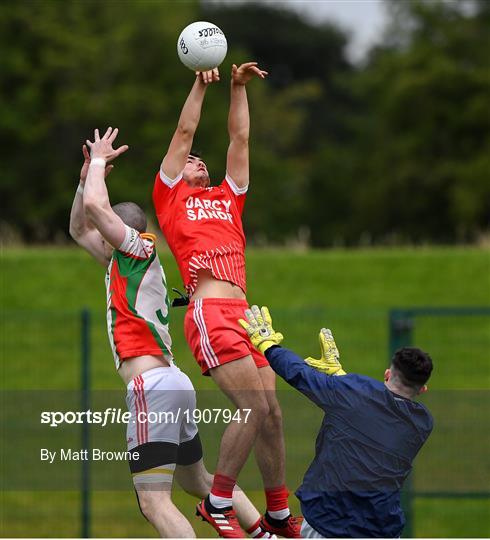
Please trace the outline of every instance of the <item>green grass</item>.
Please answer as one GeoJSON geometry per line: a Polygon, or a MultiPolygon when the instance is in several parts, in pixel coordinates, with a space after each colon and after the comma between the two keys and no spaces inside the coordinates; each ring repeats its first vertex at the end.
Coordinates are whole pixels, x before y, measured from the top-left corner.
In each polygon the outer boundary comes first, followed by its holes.
{"type": "MultiPolygon", "coordinates": [[[[5,249],[2,254],[2,383],[5,417],[2,426],[2,536],[79,536],[77,467],[50,483],[50,470],[39,466],[38,449],[45,444],[61,444],[64,435],[54,435],[39,424],[35,411],[39,400],[49,399],[65,410],[70,399],[78,400],[80,348],[80,308],[87,307],[91,312],[92,374],[93,400],[123,406],[124,387],[115,373],[106,335],[104,270],[79,249],[34,248],[30,249],[5,249]],[[50,491],[28,491],[34,485],[57,485],[50,491]]],[[[285,345],[304,355],[317,355],[317,330],[324,325],[334,330],[346,370],[380,378],[388,360],[388,310],[393,307],[490,305],[490,253],[477,248],[423,248],[417,249],[335,250],[304,253],[274,250],[251,250],[247,253],[249,302],[269,305],[277,328],[285,334],[285,345]]],[[[489,411],[490,365],[490,317],[426,317],[416,320],[415,343],[430,352],[436,364],[426,401],[435,416],[436,428],[417,460],[414,485],[417,490],[471,491],[488,489],[490,482],[490,437],[484,426],[489,411]]],[[[92,497],[94,536],[154,536],[153,531],[140,516],[132,494],[126,464],[95,466],[92,497]]],[[[287,471],[289,488],[296,489],[312,457],[322,413],[279,380],[279,397],[283,408],[288,456],[287,471]]],[[[417,500],[415,504],[415,531],[418,536],[478,536],[479,529],[484,537],[489,501],[417,500]]],[[[177,363],[188,373],[197,388],[200,408],[222,400],[209,378],[202,378],[183,338],[183,308],[172,311],[172,335],[177,363]]],[[[256,467],[251,458],[239,480],[260,509],[264,503],[256,467]]],[[[214,467],[221,426],[201,426],[208,468],[214,467]]],[[[121,427],[92,434],[100,447],[125,448],[121,427]]],[[[210,528],[192,519],[192,500],[178,491],[175,495],[200,536],[210,536],[210,528]]],[[[173,258],[165,249],[160,250],[170,288],[181,284],[173,258]]],[[[298,512],[297,500],[291,496],[292,507],[298,512]]]]}
{"type": "MultiPolygon", "coordinates": [[[[271,306],[306,307],[327,305],[338,308],[384,308],[396,306],[434,305],[438,306],[484,304],[490,301],[490,253],[482,249],[462,248],[403,248],[360,250],[340,250],[297,252],[281,250],[247,250],[248,295],[251,302],[268,302],[271,306]]],[[[11,248],[3,250],[2,259],[3,273],[6,285],[2,291],[2,304],[13,309],[31,308],[38,309],[78,309],[83,305],[93,309],[104,309],[104,296],[103,269],[92,261],[88,254],[77,248],[47,248],[11,248]]],[[[176,265],[169,251],[162,247],[159,251],[170,285],[179,287],[181,282],[176,265]]]]}
{"type": "MultiPolygon", "coordinates": [[[[398,249],[297,253],[271,250],[247,252],[250,303],[267,304],[271,309],[276,326],[286,335],[285,344],[303,355],[316,354],[317,331],[322,326],[330,326],[335,333],[347,369],[379,377],[388,357],[386,347],[388,336],[387,318],[390,307],[490,305],[490,254],[482,250],[466,248],[425,248],[420,250],[398,249]]],[[[120,388],[120,381],[114,374],[108,352],[105,324],[105,305],[104,270],[79,249],[36,248],[27,250],[4,250],[2,265],[5,285],[2,289],[2,305],[8,309],[3,321],[6,353],[14,350],[19,354],[17,343],[22,338],[22,353],[31,364],[27,373],[22,362],[10,363],[4,366],[2,384],[7,388],[64,388],[77,386],[78,365],[75,360],[79,350],[79,310],[85,305],[93,314],[93,383],[95,388],[120,388]],[[48,378],[38,374],[46,362],[31,363],[32,355],[48,353],[50,363],[56,366],[48,378]]],[[[446,362],[436,369],[430,386],[435,389],[490,387],[490,371],[484,353],[490,339],[490,331],[485,318],[452,321],[432,319],[420,321],[417,327],[417,343],[431,351],[436,362],[448,353],[467,354],[468,347],[475,347],[472,370],[466,370],[464,377],[458,376],[459,364],[446,362]]],[[[177,362],[193,376],[197,387],[212,387],[212,382],[201,378],[183,337],[182,326],[184,312],[183,308],[172,311],[172,334],[177,362]]],[[[170,287],[182,284],[170,253],[162,250],[162,259],[170,287]]]]}
{"type": "Polygon", "coordinates": [[[417,537],[434,538],[488,538],[490,534],[490,500],[484,500],[470,499],[466,500],[444,499],[431,499],[419,498],[415,503],[414,533],[417,537]]]}
{"type": "MultiPolygon", "coordinates": [[[[13,537],[24,537],[35,536],[40,538],[59,537],[76,537],[81,534],[78,520],[79,492],[10,492],[2,496],[2,502],[8,513],[8,528],[1,533],[13,537]]],[[[418,537],[433,538],[485,538],[490,536],[490,527],[487,520],[481,518],[490,514],[490,501],[474,500],[435,500],[422,498],[415,501],[414,535],[418,537]]],[[[133,491],[114,491],[94,492],[92,496],[93,522],[92,537],[156,537],[152,527],[140,516],[133,491]]],[[[211,533],[208,527],[196,519],[192,511],[194,500],[179,491],[173,499],[192,524],[197,534],[203,537],[210,537],[211,533]]],[[[262,493],[248,493],[256,501],[263,501],[262,493]]]]}

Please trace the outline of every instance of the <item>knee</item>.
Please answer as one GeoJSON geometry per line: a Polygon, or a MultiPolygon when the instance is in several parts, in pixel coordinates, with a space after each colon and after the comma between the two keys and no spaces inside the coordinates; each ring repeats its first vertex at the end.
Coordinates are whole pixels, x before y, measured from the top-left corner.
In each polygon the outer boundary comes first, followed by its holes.
{"type": "Polygon", "coordinates": [[[138,499],[139,507],[142,514],[146,519],[152,523],[154,523],[157,517],[158,512],[158,508],[155,501],[141,493],[138,493],[138,499]]]}
{"type": "Polygon", "coordinates": [[[194,497],[201,499],[206,497],[210,493],[213,481],[213,476],[209,472],[205,471],[200,475],[192,480],[193,481],[182,486],[185,492],[194,497]]]}
{"type": "Polygon", "coordinates": [[[282,412],[279,403],[276,401],[269,405],[269,412],[267,420],[272,426],[277,427],[282,427],[282,412]]]}
{"type": "MultiPolygon", "coordinates": [[[[257,425],[261,425],[270,414],[271,411],[268,403],[266,399],[261,397],[262,398],[258,398],[254,400],[254,402],[251,406],[251,411],[250,415],[253,421],[255,421],[257,425]]],[[[247,412],[243,411],[245,413],[247,412]]]]}
{"type": "Polygon", "coordinates": [[[261,425],[270,412],[270,408],[266,397],[262,392],[253,390],[255,391],[247,391],[240,395],[236,403],[237,408],[237,412],[239,415],[239,422],[244,423],[250,426],[253,425],[261,425]]]}
{"type": "Polygon", "coordinates": [[[173,505],[171,498],[170,492],[164,491],[153,491],[137,490],[137,497],[140,510],[142,514],[147,520],[153,524],[157,522],[164,515],[170,511],[173,505]]]}

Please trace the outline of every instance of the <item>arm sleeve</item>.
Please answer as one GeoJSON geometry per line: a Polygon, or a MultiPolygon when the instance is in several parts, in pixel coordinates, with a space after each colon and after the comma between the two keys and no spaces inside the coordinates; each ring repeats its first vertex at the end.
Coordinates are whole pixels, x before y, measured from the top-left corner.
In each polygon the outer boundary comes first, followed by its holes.
{"type": "Polygon", "coordinates": [[[132,228],[125,224],[125,237],[118,250],[122,254],[131,258],[139,260],[146,260],[151,256],[154,250],[154,244],[152,241],[142,238],[136,229],[132,228]]]}
{"type": "Polygon", "coordinates": [[[301,392],[321,408],[329,407],[336,404],[336,395],[337,391],[342,384],[342,377],[329,376],[314,369],[305,363],[303,359],[291,351],[278,346],[274,346],[266,350],[265,355],[273,370],[292,386],[301,392]]]}
{"type": "Polygon", "coordinates": [[[176,186],[178,182],[182,180],[184,171],[182,171],[173,179],[169,178],[164,172],[162,168],[160,168],[159,173],[158,175],[160,179],[167,187],[171,189],[176,186]]]}
{"type": "Polygon", "coordinates": [[[165,211],[165,209],[174,195],[176,186],[180,185],[183,177],[183,170],[174,180],[167,177],[161,168],[157,173],[155,179],[153,191],[153,201],[157,216],[165,211]]]}
{"type": "Polygon", "coordinates": [[[248,185],[243,187],[238,187],[231,177],[226,173],[225,180],[221,183],[227,191],[234,200],[238,208],[240,215],[243,213],[246,197],[248,189],[248,185]]]}

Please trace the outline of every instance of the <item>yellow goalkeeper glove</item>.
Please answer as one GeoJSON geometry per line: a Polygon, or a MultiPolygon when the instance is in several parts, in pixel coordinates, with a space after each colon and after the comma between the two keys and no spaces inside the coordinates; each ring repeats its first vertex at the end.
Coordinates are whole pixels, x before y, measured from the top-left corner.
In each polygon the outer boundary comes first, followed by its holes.
{"type": "Polygon", "coordinates": [[[274,345],[278,345],[282,342],[283,338],[282,334],[274,331],[272,327],[272,320],[268,308],[264,306],[260,310],[257,305],[253,305],[250,309],[246,309],[245,314],[247,321],[239,319],[239,323],[246,331],[252,343],[263,355],[267,349],[274,345]]]}
{"type": "Polygon", "coordinates": [[[311,367],[329,375],[333,375],[337,376],[346,374],[339,360],[339,353],[331,331],[328,329],[322,328],[319,334],[319,338],[321,353],[321,359],[315,359],[311,357],[306,358],[305,361],[311,367]]]}

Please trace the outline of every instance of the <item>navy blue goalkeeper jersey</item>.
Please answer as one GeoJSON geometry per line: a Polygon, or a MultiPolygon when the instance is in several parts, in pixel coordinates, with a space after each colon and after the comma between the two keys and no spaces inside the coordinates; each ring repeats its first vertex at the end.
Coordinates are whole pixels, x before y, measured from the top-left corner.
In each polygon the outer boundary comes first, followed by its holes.
{"type": "Polygon", "coordinates": [[[300,501],[304,517],[313,528],[325,537],[400,537],[405,522],[400,503],[400,490],[411,469],[413,460],[431,432],[433,425],[432,417],[424,405],[392,393],[383,383],[365,376],[350,374],[343,376],[329,376],[312,368],[293,352],[275,345],[266,351],[266,356],[273,370],[326,412],[316,442],[315,457],[306,473],[302,484],[296,493],[300,501]]]}

